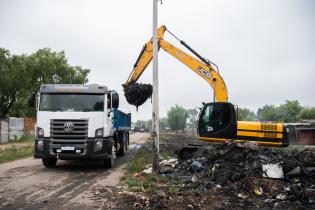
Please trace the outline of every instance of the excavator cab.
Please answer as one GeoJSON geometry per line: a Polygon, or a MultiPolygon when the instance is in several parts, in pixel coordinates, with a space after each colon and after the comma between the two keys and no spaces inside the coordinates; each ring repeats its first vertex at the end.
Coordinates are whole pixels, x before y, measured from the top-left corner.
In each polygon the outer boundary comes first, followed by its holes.
{"type": "Polygon", "coordinates": [[[214,102],[205,104],[200,113],[198,124],[198,130],[200,137],[215,138],[234,139],[236,136],[237,125],[236,118],[235,108],[234,108],[233,104],[226,102],[214,102]]]}

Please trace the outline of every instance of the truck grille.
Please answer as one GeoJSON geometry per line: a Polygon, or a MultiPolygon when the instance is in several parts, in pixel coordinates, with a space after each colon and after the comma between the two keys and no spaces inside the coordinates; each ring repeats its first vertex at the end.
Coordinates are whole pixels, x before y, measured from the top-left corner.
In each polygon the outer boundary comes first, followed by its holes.
{"type": "Polygon", "coordinates": [[[71,119],[71,120],[62,119],[62,120],[57,119],[55,120],[51,120],[51,125],[50,123],[51,128],[50,131],[51,137],[54,141],[57,140],[86,140],[88,135],[88,120],[75,120],[71,119]],[[74,126],[73,127],[70,132],[65,129],[65,123],[69,123],[74,126]]]}

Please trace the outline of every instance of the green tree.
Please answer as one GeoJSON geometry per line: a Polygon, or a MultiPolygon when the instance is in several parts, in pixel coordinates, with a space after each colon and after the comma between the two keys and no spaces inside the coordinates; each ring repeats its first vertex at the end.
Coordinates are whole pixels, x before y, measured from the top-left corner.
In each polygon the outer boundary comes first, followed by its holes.
{"type": "Polygon", "coordinates": [[[186,122],[188,115],[188,111],[184,108],[182,106],[176,105],[172,107],[171,108],[167,113],[167,120],[168,124],[172,130],[180,130],[185,128],[186,122]]]}
{"type": "Polygon", "coordinates": [[[315,119],[315,107],[306,107],[302,109],[298,115],[298,119],[315,119]]]}
{"type": "Polygon", "coordinates": [[[256,119],[256,116],[254,112],[246,108],[238,108],[238,120],[243,121],[252,121],[256,119]]]}
{"type": "Polygon", "coordinates": [[[266,105],[261,108],[258,109],[257,114],[259,120],[264,121],[279,121],[281,119],[281,115],[279,111],[279,108],[273,105],[266,105]]]}
{"type": "Polygon", "coordinates": [[[19,56],[11,55],[9,51],[2,48],[0,48],[0,73],[1,77],[0,82],[0,116],[6,116],[10,110],[14,105],[19,97],[23,94],[23,90],[25,89],[25,85],[29,83],[28,72],[26,66],[26,61],[27,57],[24,55],[19,56]]]}
{"type": "Polygon", "coordinates": [[[165,118],[160,118],[159,123],[160,130],[165,130],[166,127],[168,127],[168,123],[167,118],[163,117],[165,118]]]}
{"type": "Polygon", "coordinates": [[[152,120],[150,119],[146,121],[146,129],[147,127],[150,131],[152,128],[152,120]]]}
{"type": "Polygon", "coordinates": [[[281,115],[281,120],[283,120],[285,122],[296,122],[298,117],[297,117],[300,112],[302,109],[303,108],[297,100],[286,100],[286,103],[279,106],[279,111],[281,115]]]}
{"type": "Polygon", "coordinates": [[[287,100],[286,103],[282,104],[279,106],[270,105],[266,105],[262,108],[258,109],[257,115],[260,120],[269,121],[275,121],[292,122],[296,122],[298,119],[298,115],[301,111],[303,107],[300,104],[297,100],[287,100]]]}
{"type": "Polygon", "coordinates": [[[41,84],[54,84],[58,83],[73,84],[83,84],[88,81],[87,77],[90,70],[88,69],[84,69],[79,66],[73,66],[69,65],[64,52],[54,52],[48,48],[41,49],[30,55],[11,55],[7,49],[0,48],[0,106],[0,116],[5,116],[9,114],[12,116],[34,116],[35,112],[35,108],[28,108],[27,101],[29,94],[38,91],[41,84]]]}

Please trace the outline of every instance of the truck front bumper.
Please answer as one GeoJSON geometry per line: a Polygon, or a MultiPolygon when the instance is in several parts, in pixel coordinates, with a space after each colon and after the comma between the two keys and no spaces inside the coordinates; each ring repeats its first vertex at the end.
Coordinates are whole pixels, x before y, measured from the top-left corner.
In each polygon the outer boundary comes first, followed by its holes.
{"type": "Polygon", "coordinates": [[[38,139],[35,139],[35,147],[34,158],[56,158],[65,160],[86,159],[105,159],[111,157],[112,153],[113,143],[113,138],[99,138],[95,139],[93,138],[89,138],[85,141],[79,142],[74,141],[76,140],[70,140],[66,142],[58,142],[54,141],[49,138],[42,138],[38,139]],[[100,148],[100,144],[102,145],[100,148]],[[98,146],[97,144],[98,141],[98,146]]]}

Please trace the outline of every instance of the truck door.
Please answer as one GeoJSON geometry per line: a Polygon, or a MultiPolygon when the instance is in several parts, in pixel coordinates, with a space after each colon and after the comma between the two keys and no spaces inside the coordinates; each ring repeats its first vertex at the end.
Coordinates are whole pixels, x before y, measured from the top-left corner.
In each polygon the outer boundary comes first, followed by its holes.
{"type": "MultiPolygon", "coordinates": [[[[106,120],[107,118],[106,124],[107,122],[107,126],[106,126],[108,129],[112,129],[114,124],[113,119],[114,111],[113,113],[112,104],[112,95],[110,91],[108,94],[107,92],[106,99],[106,103],[107,101],[106,106],[107,106],[106,113],[107,111],[106,115],[107,117],[106,120]]],[[[110,132],[112,130],[108,131],[110,132]]]]}

